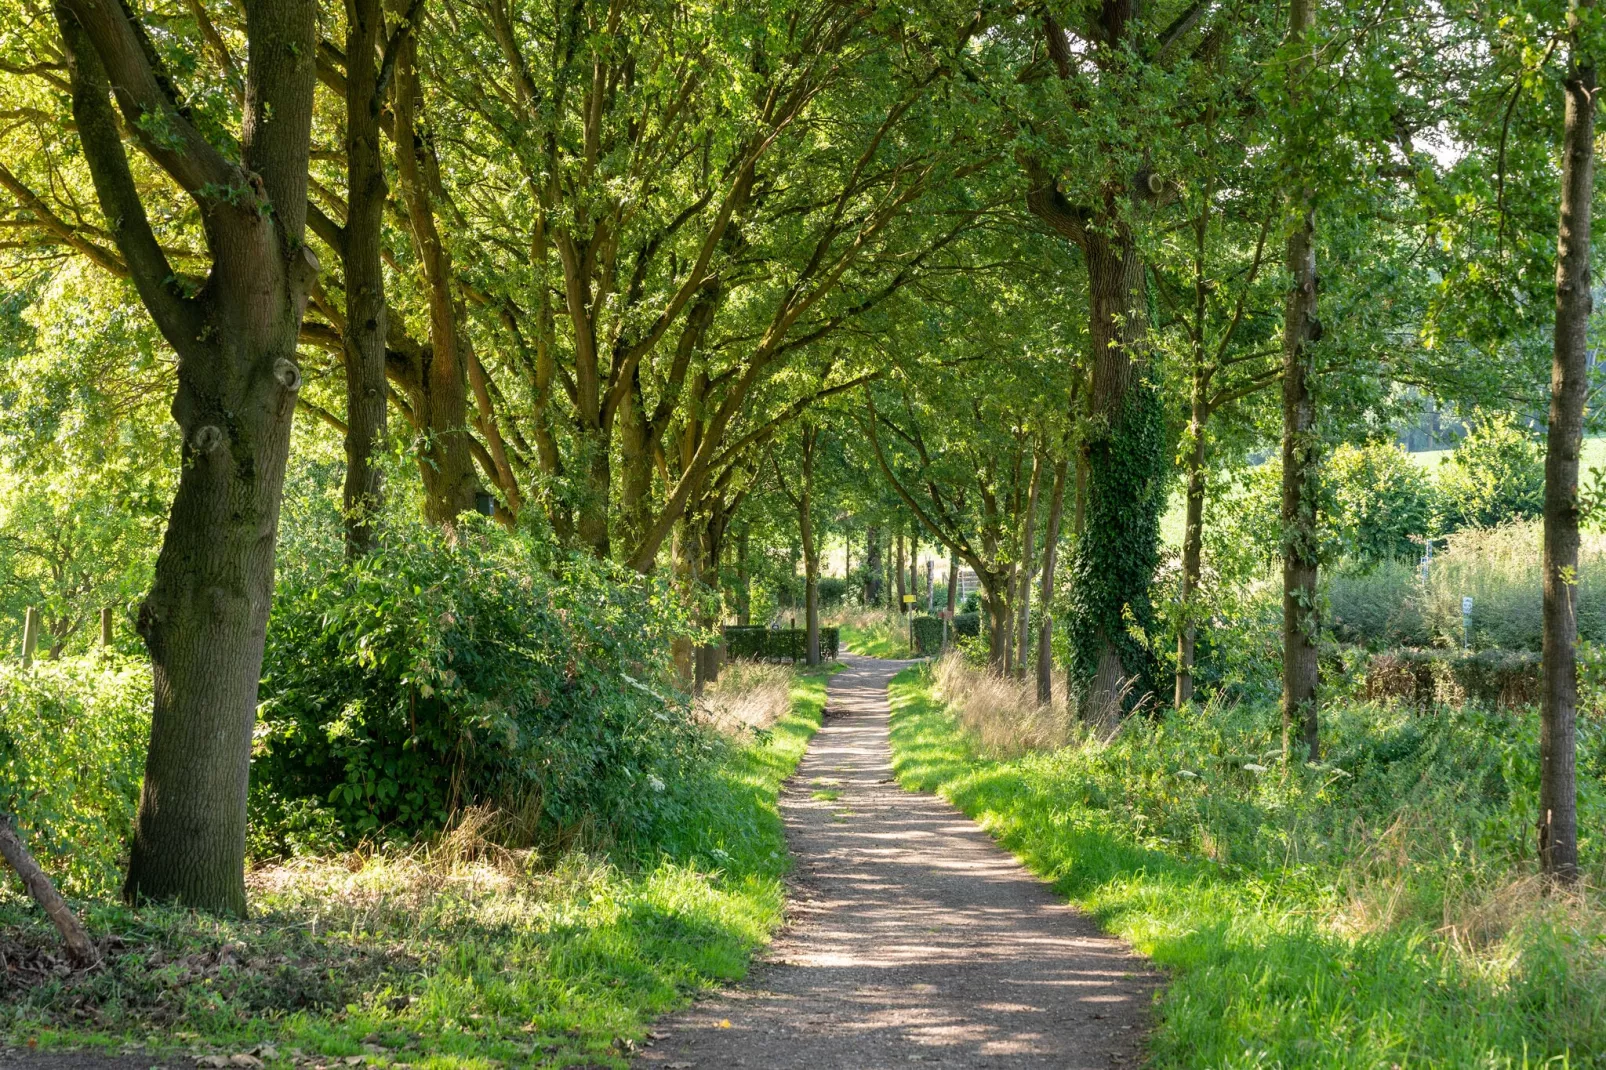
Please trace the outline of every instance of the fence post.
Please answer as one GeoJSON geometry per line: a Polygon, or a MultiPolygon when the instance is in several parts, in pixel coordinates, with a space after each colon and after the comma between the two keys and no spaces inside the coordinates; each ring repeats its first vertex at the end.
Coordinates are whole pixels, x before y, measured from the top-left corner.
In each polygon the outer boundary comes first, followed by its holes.
{"type": "Polygon", "coordinates": [[[22,664],[24,668],[31,667],[38,640],[40,625],[40,615],[37,607],[29,606],[25,615],[22,657],[22,664]]]}

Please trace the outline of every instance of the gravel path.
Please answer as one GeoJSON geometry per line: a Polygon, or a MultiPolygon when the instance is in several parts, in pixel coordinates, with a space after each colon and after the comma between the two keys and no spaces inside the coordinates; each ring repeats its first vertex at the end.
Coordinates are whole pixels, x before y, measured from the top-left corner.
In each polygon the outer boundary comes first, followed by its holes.
{"type": "Polygon", "coordinates": [[[967,818],[938,797],[905,793],[891,779],[886,686],[892,675],[908,664],[846,655],[847,669],[831,681],[825,722],[780,801],[795,859],[789,927],[745,983],[660,1021],[638,1067],[711,1070],[742,1067],[770,1070],[869,1070],[918,1063],[956,1067],[1048,1067],[1077,1070],[1137,1065],[1158,977],[1138,955],[1061,901],[967,818]]]}

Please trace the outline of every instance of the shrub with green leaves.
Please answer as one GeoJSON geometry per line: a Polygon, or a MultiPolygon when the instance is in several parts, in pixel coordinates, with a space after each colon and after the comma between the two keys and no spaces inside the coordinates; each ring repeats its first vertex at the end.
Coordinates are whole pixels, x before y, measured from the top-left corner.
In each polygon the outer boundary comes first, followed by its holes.
{"type": "Polygon", "coordinates": [[[0,808],[14,815],[31,851],[67,894],[84,897],[114,895],[120,885],[142,777],[151,715],[151,684],[148,666],[141,661],[104,654],[37,662],[28,670],[15,663],[0,665],[0,808]]]}
{"type": "Polygon", "coordinates": [[[670,640],[686,628],[663,584],[586,558],[545,563],[524,538],[472,523],[454,541],[421,526],[391,531],[376,553],[322,575],[286,576],[278,591],[264,668],[252,783],[254,828],[280,841],[261,840],[257,852],[294,850],[294,833],[336,830],[345,840],[437,830],[460,806],[488,805],[502,814],[501,839],[526,844],[579,835],[632,839],[678,806],[672,786],[706,753],[706,739],[692,725],[686,702],[668,689],[670,640]]]}
{"type": "Polygon", "coordinates": [[[1536,436],[1510,414],[1477,411],[1471,430],[1442,463],[1438,476],[1446,529],[1474,526],[1487,527],[1521,519],[1538,517],[1542,513],[1544,472],[1543,454],[1536,436]]]}
{"type": "Polygon", "coordinates": [[[1329,501],[1326,519],[1344,558],[1367,563],[1395,559],[1413,559],[1421,555],[1423,538],[1433,533],[1438,504],[1435,484],[1396,443],[1388,442],[1359,446],[1344,444],[1334,449],[1324,466],[1323,475],[1329,501]]]}

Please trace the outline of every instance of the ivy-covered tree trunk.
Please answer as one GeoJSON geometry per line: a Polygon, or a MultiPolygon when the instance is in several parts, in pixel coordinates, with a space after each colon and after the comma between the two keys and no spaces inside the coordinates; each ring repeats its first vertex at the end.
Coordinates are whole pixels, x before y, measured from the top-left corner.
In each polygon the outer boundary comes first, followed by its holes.
{"type": "Polygon", "coordinates": [[[1083,243],[1089,278],[1093,374],[1085,452],[1087,479],[1084,530],[1077,542],[1069,626],[1072,650],[1071,678],[1081,687],[1083,717],[1098,724],[1119,718],[1127,701],[1153,693],[1154,657],[1147,644],[1155,626],[1148,590],[1158,561],[1159,526],[1166,458],[1161,404],[1153,387],[1142,379],[1146,333],[1143,294],[1144,269],[1134,239],[1119,222],[1085,228],[1083,243]]]}
{"type": "Polygon", "coordinates": [[[181,432],[180,477],[150,592],[139,612],[139,627],[152,660],[153,702],[150,739],[124,892],[131,901],[162,900],[239,916],[247,911],[243,873],[248,775],[259,677],[273,586],[275,546],[293,412],[302,377],[296,358],[301,319],[318,264],[303,240],[315,68],[316,10],[310,0],[262,0],[247,8],[247,80],[238,160],[222,154],[193,123],[146,35],[126,5],[66,0],[55,8],[70,82],[75,125],[104,217],[145,307],[178,357],[173,416],[181,432]],[[186,192],[200,213],[211,263],[204,287],[185,286],[154,234],[123,145],[122,129],[138,140],[145,156],[186,192]],[[122,120],[112,109],[113,86],[122,120]]]}
{"type": "MultiPolygon", "coordinates": [[[[1311,153],[1310,134],[1296,118],[1287,154],[1293,163],[1286,195],[1290,222],[1287,238],[1286,267],[1291,281],[1285,302],[1281,519],[1283,528],[1283,682],[1282,711],[1285,758],[1293,758],[1295,736],[1312,762],[1319,757],[1317,572],[1319,543],[1316,523],[1319,491],[1319,449],[1312,392],[1314,344],[1319,335],[1313,191],[1303,175],[1311,153]]],[[[1314,27],[1314,0],[1291,0],[1290,37],[1296,46],[1314,27]]],[[[1300,100],[1300,79],[1306,63],[1292,65],[1291,99],[1300,100]]]]}
{"type": "Polygon", "coordinates": [[[1030,597],[1033,574],[1032,566],[1035,556],[1036,518],[1038,510],[1044,459],[1040,453],[1034,459],[1021,545],[1017,616],[1018,622],[1016,653],[1016,674],[1021,680],[1025,679],[1030,641],[1030,597]]]}
{"type": "Polygon", "coordinates": [[[866,552],[864,565],[863,604],[867,606],[880,606],[883,588],[882,575],[881,530],[877,525],[871,524],[866,528],[866,552]]]}
{"type": "Polygon", "coordinates": [[[1195,606],[1202,568],[1203,509],[1206,489],[1206,424],[1208,417],[1202,372],[1195,370],[1190,424],[1187,433],[1190,439],[1185,461],[1185,515],[1179,598],[1180,623],[1178,637],[1174,705],[1179,710],[1191,702],[1194,694],[1193,671],[1197,630],[1195,606]]]}
{"type": "MultiPolygon", "coordinates": [[[[1542,660],[1543,678],[1540,748],[1541,775],[1538,832],[1539,856],[1543,872],[1553,881],[1570,884],[1578,878],[1576,791],[1576,666],[1579,533],[1578,481],[1584,410],[1588,386],[1588,322],[1592,308],[1591,247],[1596,75],[1594,61],[1574,38],[1565,88],[1561,199],[1557,249],[1555,326],[1544,491],[1542,660]]],[[[1575,14],[1573,32],[1579,34],[1575,14]]]]}

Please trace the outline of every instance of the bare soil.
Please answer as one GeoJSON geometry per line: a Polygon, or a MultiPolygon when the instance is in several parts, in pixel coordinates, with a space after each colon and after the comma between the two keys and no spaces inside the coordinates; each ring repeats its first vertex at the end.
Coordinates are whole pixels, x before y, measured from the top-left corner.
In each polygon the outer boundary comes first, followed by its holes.
{"type": "Polygon", "coordinates": [[[796,865],[788,928],[746,982],[660,1021],[638,1067],[677,1070],[749,1067],[770,1070],[866,1070],[915,1064],[958,1067],[1053,1067],[1057,1070],[1091,1070],[1138,1065],[1160,975],[1123,943],[1100,932],[1092,920],[1065,904],[965,816],[938,797],[903,792],[892,780],[886,686],[893,674],[909,664],[847,655],[849,669],[832,678],[824,725],[780,800],[796,865]]]}

